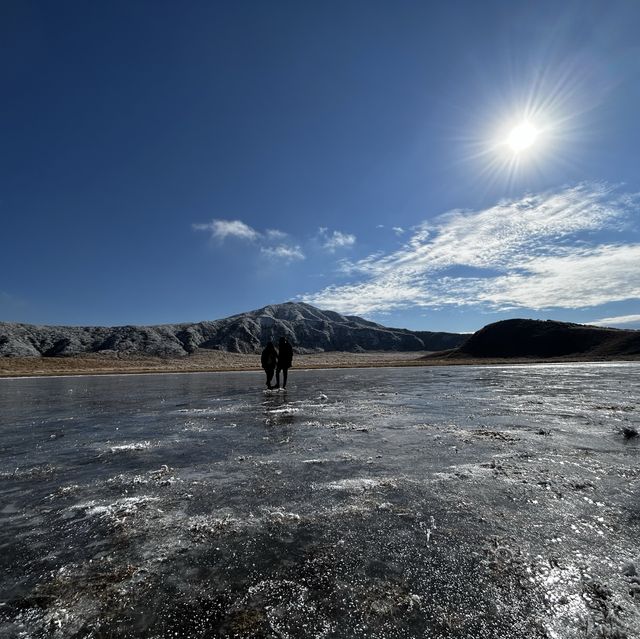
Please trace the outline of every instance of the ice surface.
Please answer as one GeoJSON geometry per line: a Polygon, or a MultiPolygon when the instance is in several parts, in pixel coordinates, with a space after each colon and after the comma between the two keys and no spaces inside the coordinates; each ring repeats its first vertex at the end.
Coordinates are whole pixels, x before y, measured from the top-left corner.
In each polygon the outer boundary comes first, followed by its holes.
{"type": "Polygon", "coordinates": [[[624,435],[639,428],[640,364],[592,364],[308,371],[291,370],[288,393],[263,393],[263,374],[243,373],[0,380],[0,637],[334,637],[494,639],[640,637],[640,490],[639,438],[624,435]]]}

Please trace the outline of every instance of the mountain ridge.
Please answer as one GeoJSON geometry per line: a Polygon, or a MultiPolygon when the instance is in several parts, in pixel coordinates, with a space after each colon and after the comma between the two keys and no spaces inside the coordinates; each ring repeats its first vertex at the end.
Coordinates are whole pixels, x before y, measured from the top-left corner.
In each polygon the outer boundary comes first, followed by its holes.
{"type": "Polygon", "coordinates": [[[269,339],[276,340],[284,334],[300,352],[389,350],[398,351],[442,350],[459,346],[467,336],[453,333],[408,330],[388,327],[352,315],[348,316],[329,310],[322,310],[305,303],[286,302],[282,304],[273,304],[220,319],[200,322],[138,326],[128,325],[110,327],[98,326],[55,326],[0,322],[0,357],[61,357],[92,353],[106,353],[146,355],[165,357],[183,357],[201,349],[212,349],[240,353],[254,353],[259,351],[269,339]]]}

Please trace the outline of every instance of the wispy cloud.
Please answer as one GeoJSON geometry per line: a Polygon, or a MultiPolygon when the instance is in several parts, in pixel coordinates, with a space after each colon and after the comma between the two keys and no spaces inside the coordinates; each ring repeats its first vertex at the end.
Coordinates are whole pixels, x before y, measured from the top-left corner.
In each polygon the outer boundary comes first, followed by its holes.
{"type": "Polygon", "coordinates": [[[214,219],[210,222],[205,224],[192,224],[193,230],[204,231],[209,231],[214,239],[224,240],[228,237],[232,237],[250,241],[254,241],[260,237],[260,233],[240,220],[234,220],[214,219]]]}
{"type": "Polygon", "coordinates": [[[318,236],[324,249],[334,253],[336,249],[352,247],[356,241],[356,235],[346,233],[336,230],[329,232],[329,229],[325,227],[319,227],[318,236]]]}
{"type": "Polygon", "coordinates": [[[400,236],[404,234],[405,233],[405,229],[401,227],[397,226],[392,227],[392,229],[397,236],[400,236]]]}
{"type": "Polygon", "coordinates": [[[360,278],[346,285],[328,287],[319,292],[300,296],[306,301],[341,311],[365,313],[385,311],[413,306],[434,307],[445,305],[481,305],[492,309],[521,308],[540,309],[554,307],[575,308],[640,297],[640,244],[610,240],[622,238],[622,231],[637,235],[639,229],[631,214],[638,210],[639,194],[619,194],[614,187],[604,184],[581,184],[555,192],[529,195],[516,200],[506,200],[481,211],[455,210],[419,226],[399,250],[384,254],[377,253],[355,262],[341,262],[341,272],[360,278]],[[607,232],[608,242],[598,241],[607,232]]]}
{"type": "Polygon", "coordinates": [[[280,230],[274,229],[267,229],[265,233],[266,237],[271,240],[280,240],[284,239],[288,237],[287,233],[280,230]]]}
{"type": "Polygon", "coordinates": [[[251,243],[260,243],[260,253],[272,259],[281,259],[287,262],[306,258],[299,245],[291,245],[283,243],[289,236],[286,232],[276,229],[268,229],[263,232],[259,231],[239,220],[214,219],[210,222],[203,224],[192,224],[192,228],[197,231],[204,231],[209,232],[212,238],[221,242],[229,238],[233,238],[251,243]]]}
{"type": "Polygon", "coordinates": [[[305,259],[305,256],[300,247],[300,246],[279,245],[272,247],[261,247],[261,253],[267,257],[281,259],[287,261],[300,260],[305,259]]]}
{"type": "Polygon", "coordinates": [[[640,326],[640,314],[636,314],[634,315],[630,315],[610,317],[600,319],[589,322],[589,324],[600,326],[612,326],[632,324],[640,326]]]}

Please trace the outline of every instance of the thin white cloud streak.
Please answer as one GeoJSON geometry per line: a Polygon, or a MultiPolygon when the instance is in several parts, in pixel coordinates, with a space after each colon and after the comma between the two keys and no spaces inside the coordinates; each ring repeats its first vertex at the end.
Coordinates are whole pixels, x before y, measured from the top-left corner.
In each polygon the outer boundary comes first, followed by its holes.
{"type": "Polygon", "coordinates": [[[612,186],[600,184],[582,184],[554,193],[529,195],[518,200],[504,201],[482,211],[452,211],[415,229],[412,237],[397,251],[387,254],[374,254],[355,262],[343,260],[339,266],[343,274],[360,275],[361,281],[339,286],[333,285],[317,293],[300,296],[304,301],[347,312],[378,312],[415,306],[434,307],[445,305],[482,305],[493,309],[516,308],[543,309],[553,307],[575,308],[640,297],[640,244],[620,243],[597,244],[593,239],[597,232],[630,230],[631,212],[638,208],[638,194],[617,194],[612,186]],[[456,267],[472,268],[473,273],[467,276],[455,275],[456,267]]]}
{"type": "Polygon", "coordinates": [[[192,224],[194,230],[207,231],[211,233],[212,238],[218,239],[222,241],[229,237],[233,237],[244,240],[253,241],[260,237],[260,233],[245,223],[239,220],[235,220],[213,219],[210,223],[204,224],[192,224]]]}
{"type": "Polygon", "coordinates": [[[344,233],[335,229],[331,234],[326,227],[320,227],[319,230],[318,235],[322,243],[322,247],[330,252],[334,252],[339,249],[352,247],[356,241],[356,236],[352,234],[344,233]]]}
{"type": "Polygon", "coordinates": [[[265,234],[268,239],[273,240],[282,240],[288,237],[288,233],[275,229],[268,229],[265,234]]]}
{"type": "Polygon", "coordinates": [[[399,227],[392,227],[392,229],[397,236],[400,236],[404,234],[405,230],[404,228],[397,226],[399,227]]]}
{"type": "Polygon", "coordinates": [[[640,298],[640,245],[604,245],[591,250],[581,250],[569,255],[531,258],[524,273],[508,275],[489,280],[479,288],[478,299],[495,307],[513,306],[540,309],[558,307],[577,309],[588,306],[596,306],[609,302],[640,298]]]}
{"type": "Polygon", "coordinates": [[[274,247],[265,247],[261,248],[261,253],[266,256],[272,258],[282,259],[286,261],[301,260],[306,259],[304,254],[299,246],[278,245],[274,247]]]}
{"type": "Polygon", "coordinates": [[[197,231],[209,231],[212,239],[222,242],[229,238],[233,238],[251,243],[260,242],[266,245],[260,247],[260,254],[272,259],[281,259],[287,262],[306,258],[299,245],[294,246],[281,243],[274,246],[269,243],[281,242],[290,236],[287,233],[277,229],[268,229],[262,233],[258,231],[240,220],[213,219],[210,223],[202,224],[192,224],[192,228],[197,231]]]}
{"type": "Polygon", "coordinates": [[[589,322],[589,324],[597,326],[610,326],[630,324],[636,324],[640,325],[640,314],[633,315],[629,315],[610,317],[600,319],[589,322]]]}

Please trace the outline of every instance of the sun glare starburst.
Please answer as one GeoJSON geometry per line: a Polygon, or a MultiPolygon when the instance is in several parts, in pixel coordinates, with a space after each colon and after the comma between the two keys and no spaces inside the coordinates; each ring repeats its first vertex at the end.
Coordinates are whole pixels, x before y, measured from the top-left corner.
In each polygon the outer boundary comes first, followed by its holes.
{"type": "Polygon", "coordinates": [[[526,121],[512,129],[506,141],[507,144],[514,153],[519,153],[528,149],[536,143],[539,135],[539,130],[532,124],[526,121]]]}
{"type": "Polygon", "coordinates": [[[579,163],[578,149],[593,134],[585,126],[584,115],[594,108],[594,101],[588,101],[590,72],[571,58],[560,64],[552,64],[542,52],[537,59],[519,69],[517,82],[504,81],[493,87],[482,87],[486,94],[482,105],[473,102],[473,111],[465,124],[466,132],[455,137],[466,146],[460,156],[461,161],[475,163],[474,176],[486,191],[496,188],[503,190],[528,184],[540,177],[550,175],[579,163]]]}

